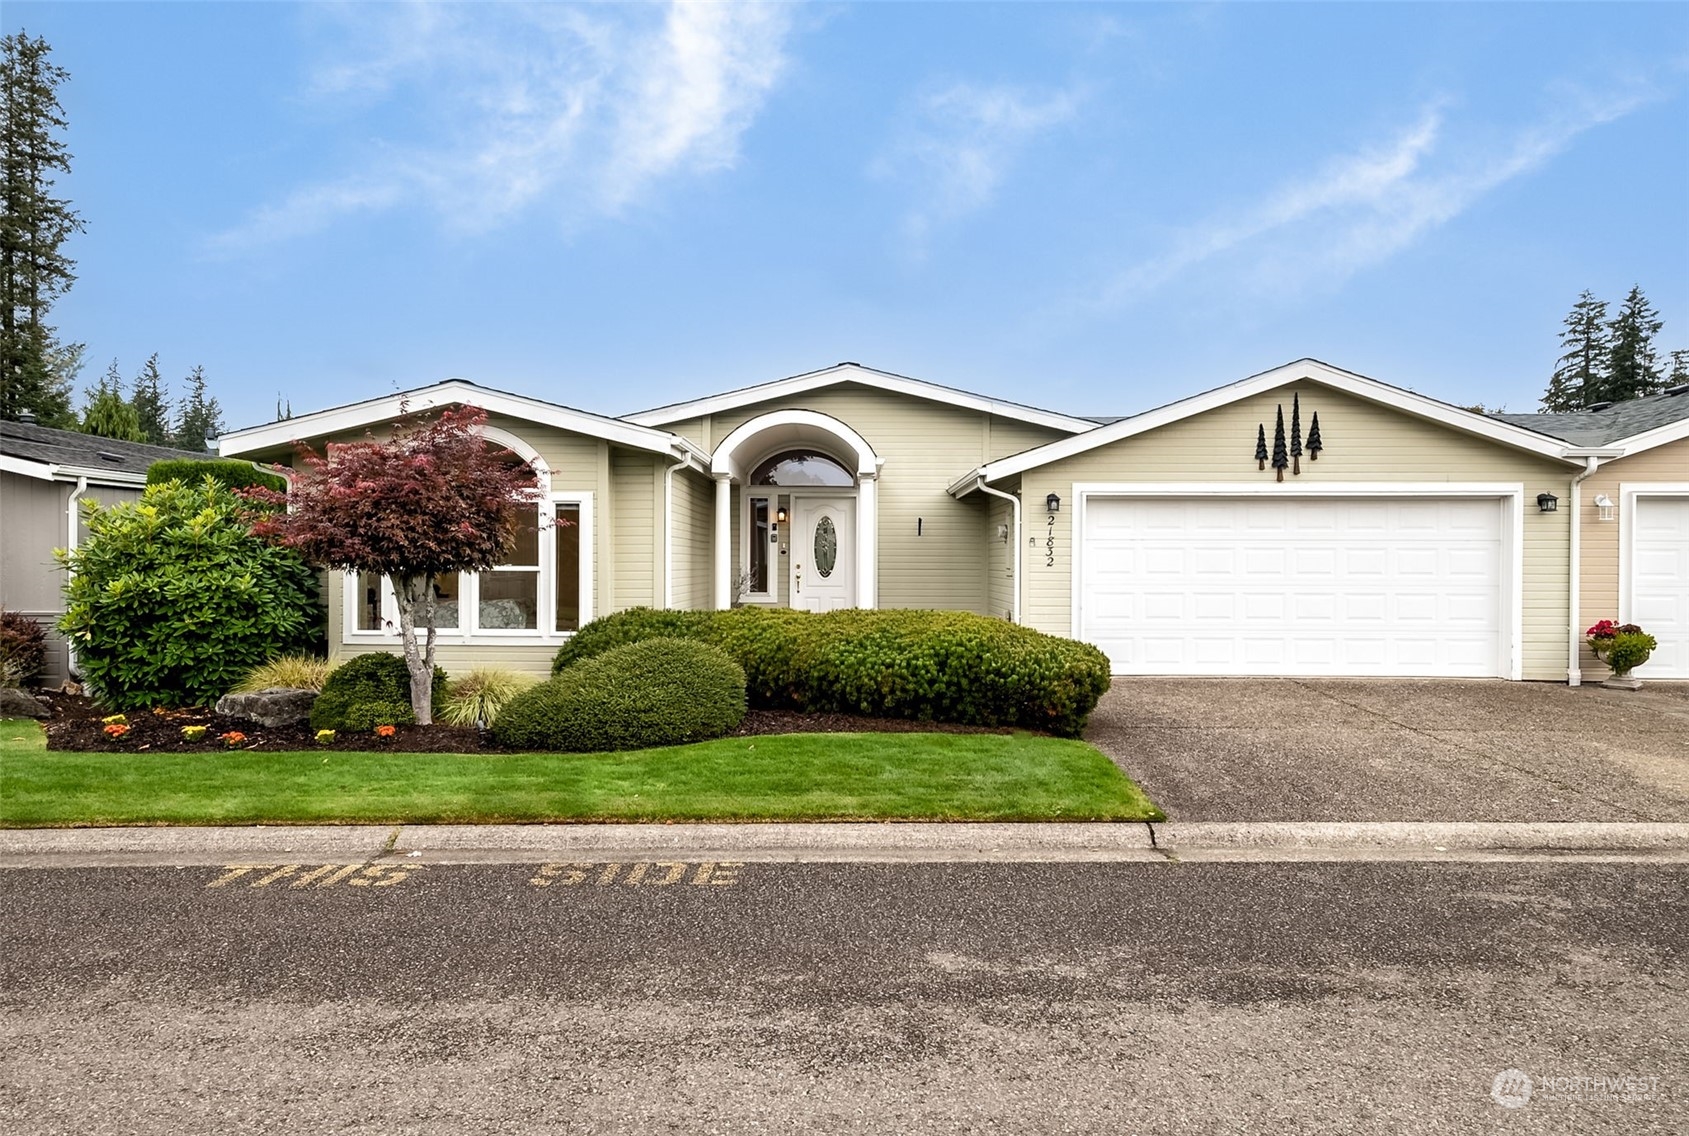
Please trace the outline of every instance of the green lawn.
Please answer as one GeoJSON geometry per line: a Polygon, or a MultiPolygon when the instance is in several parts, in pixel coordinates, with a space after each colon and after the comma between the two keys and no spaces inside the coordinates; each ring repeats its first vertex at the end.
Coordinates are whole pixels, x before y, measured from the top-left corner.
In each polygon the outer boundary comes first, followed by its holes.
{"type": "Polygon", "coordinates": [[[592,755],[536,754],[504,755],[302,752],[185,755],[48,752],[38,724],[4,719],[0,724],[0,827],[329,823],[513,823],[555,821],[1040,820],[1143,820],[1163,817],[1153,803],[1103,755],[1086,743],[1022,734],[801,734],[727,739],[681,747],[592,755]]]}

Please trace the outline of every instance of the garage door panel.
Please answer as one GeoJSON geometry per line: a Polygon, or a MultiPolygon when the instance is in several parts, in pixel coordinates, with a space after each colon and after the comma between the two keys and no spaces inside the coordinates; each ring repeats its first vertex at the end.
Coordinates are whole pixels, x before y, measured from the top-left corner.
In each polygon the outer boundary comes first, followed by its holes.
{"type": "Polygon", "coordinates": [[[1081,634],[1107,652],[1117,672],[1215,674],[1344,674],[1489,676],[1504,673],[1502,598],[1502,505],[1494,499],[1405,500],[1356,498],[1201,501],[1092,497],[1086,503],[1081,570],[1081,634]]]}
{"type": "Polygon", "coordinates": [[[1648,663],[1633,672],[1640,678],[1689,678],[1689,497],[1638,495],[1632,519],[1629,620],[1639,624],[1656,637],[1658,644],[1648,663]]]}

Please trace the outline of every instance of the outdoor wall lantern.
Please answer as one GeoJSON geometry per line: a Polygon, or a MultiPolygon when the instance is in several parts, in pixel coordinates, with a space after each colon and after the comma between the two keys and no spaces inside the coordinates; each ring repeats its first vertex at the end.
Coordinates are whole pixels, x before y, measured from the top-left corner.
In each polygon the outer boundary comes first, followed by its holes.
{"type": "Polygon", "coordinates": [[[1050,493],[1046,499],[1046,505],[1048,513],[1055,513],[1059,512],[1061,501],[1059,495],[1055,493],[1050,493]]]}
{"type": "Polygon", "coordinates": [[[776,514],[777,523],[782,524],[786,523],[788,518],[787,509],[784,507],[778,507],[776,514]]]}
{"type": "Polygon", "coordinates": [[[1593,504],[1597,507],[1599,520],[1609,522],[1615,520],[1615,507],[1611,498],[1606,494],[1597,494],[1593,500],[1593,504]]]}
{"type": "Polygon", "coordinates": [[[1551,513],[1557,510],[1558,497],[1550,493],[1545,492],[1538,495],[1536,499],[1539,509],[1543,513],[1551,513]]]}

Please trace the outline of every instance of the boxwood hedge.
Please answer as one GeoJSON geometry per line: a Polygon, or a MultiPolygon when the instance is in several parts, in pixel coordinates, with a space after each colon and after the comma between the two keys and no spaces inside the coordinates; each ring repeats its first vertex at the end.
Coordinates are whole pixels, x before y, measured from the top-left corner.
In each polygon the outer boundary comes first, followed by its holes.
{"type": "MultiPolygon", "coordinates": [[[[414,720],[410,707],[410,675],[404,659],[390,653],[372,652],[357,655],[331,672],[312,707],[310,721],[314,729],[365,730],[381,724],[406,724],[414,720]]],[[[438,716],[446,699],[447,672],[436,666],[433,683],[433,713],[438,716]]]]}
{"type": "Polygon", "coordinates": [[[848,610],[815,615],[787,610],[744,607],[728,611],[682,612],[634,608],[587,624],[557,655],[552,670],[560,675],[608,649],[657,636],[681,635],[719,646],[745,669],[750,705],[766,708],[794,709],[1031,728],[1076,737],[1110,682],[1108,659],[1093,645],[1045,634],[1001,620],[962,612],[923,610],[848,610]]]}
{"type": "Polygon", "coordinates": [[[722,737],[740,724],[747,708],[744,671],[721,649],[693,639],[660,636],[612,647],[600,654],[580,660],[546,682],[520,693],[506,705],[492,728],[495,740],[509,748],[569,752],[599,752],[681,744],[722,737]]]}

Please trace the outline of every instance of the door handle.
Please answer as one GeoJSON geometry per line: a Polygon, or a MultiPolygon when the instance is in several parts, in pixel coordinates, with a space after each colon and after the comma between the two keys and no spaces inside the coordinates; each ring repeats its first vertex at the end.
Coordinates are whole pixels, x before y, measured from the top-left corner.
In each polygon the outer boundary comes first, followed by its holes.
{"type": "Polygon", "coordinates": [[[794,566],[794,576],[795,592],[801,593],[801,584],[802,566],[799,564],[794,566]]]}

